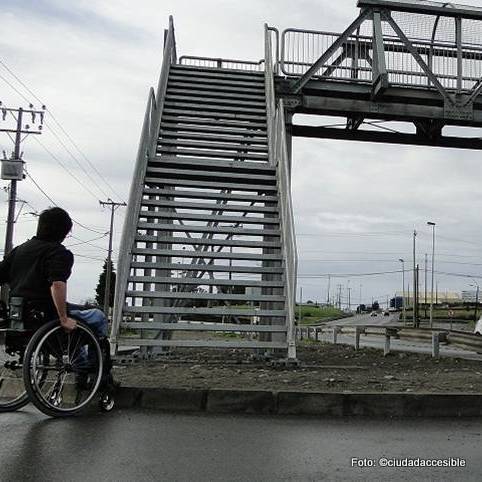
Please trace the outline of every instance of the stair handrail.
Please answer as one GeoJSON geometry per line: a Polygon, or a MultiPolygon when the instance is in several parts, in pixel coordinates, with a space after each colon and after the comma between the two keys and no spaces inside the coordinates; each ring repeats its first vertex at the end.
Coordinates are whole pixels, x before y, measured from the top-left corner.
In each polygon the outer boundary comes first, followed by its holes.
{"type": "Polygon", "coordinates": [[[276,161],[274,154],[274,139],[275,117],[276,108],[275,105],[275,97],[274,76],[273,61],[271,37],[270,31],[273,30],[265,23],[264,27],[265,31],[265,87],[266,99],[267,121],[268,154],[269,164],[274,165],[276,161]]]}
{"type": "Polygon", "coordinates": [[[275,146],[274,155],[278,165],[278,180],[280,203],[281,231],[283,256],[285,262],[284,269],[286,288],[286,318],[288,353],[288,358],[296,358],[296,345],[295,320],[297,269],[298,261],[294,217],[291,194],[291,176],[289,164],[289,159],[286,135],[286,129],[284,107],[283,99],[280,99],[275,114],[275,146]]]}
{"type": "Polygon", "coordinates": [[[268,148],[269,164],[277,166],[281,227],[281,240],[284,263],[284,272],[286,288],[285,294],[286,300],[286,321],[288,353],[288,358],[296,359],[295,307],[297,268],[298,261],[293,210],[291,196],[291,179],[287,146],[284,107],[282,99],[276,104],[274,77],[278,67],[278,58],[279,32],[265,23],[265,83],[267,118],[268,148]],[[274,32],[277,46],[276,51],[276,62],[273,64],[272,39],[271,32],[274,32]]]}
{"type": "Polygon", "coordinates": [[[112,325],[110,338],[112,346],[116,351],[116,341],[122,319],[122,313],[124,305],[130,271],[130,260],[137,230],[135,228],[139,215],[143,193],[141,186],[145,175],[149,158],[155,154],[158,140],[162,113],[167,89],[167,83],[171,65],[177,62],[176,44],[173,17],[169,16],[169,27],[166,31],[161,72],[156,93],[152,87],[150,89],[140,137],[133,177],[130,189],[127,210],[124,221],[119,251],[120,255],[118,259],[112,325]]]}

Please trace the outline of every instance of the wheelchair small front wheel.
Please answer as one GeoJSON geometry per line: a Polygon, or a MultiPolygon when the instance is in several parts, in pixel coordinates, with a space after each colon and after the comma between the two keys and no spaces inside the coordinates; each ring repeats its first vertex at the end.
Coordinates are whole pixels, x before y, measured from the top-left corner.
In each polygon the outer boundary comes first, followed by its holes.
{"type": "Polygon", "coordinates": [[[5,412],[10,412],[18,410],[29,403],[28,395],[25,388],[22,376],[22,353],[8,353],[5,343],[0,343],[0,413],[5,412]]]}
{"type": "Polygon", "coordinates": [[[78,322],[76,330],[67,333],[60,325],[59,321],[55,320],[41,327],[31,339],[26,349],[23,366],[23,376],[26,389],[30,399],[38,409],[49,416],[60,417],[74,415],[87,406],[95,395],[101,383],[103,370],[103,355],[98,341],[93,333],[85,324],[78,322]]]}

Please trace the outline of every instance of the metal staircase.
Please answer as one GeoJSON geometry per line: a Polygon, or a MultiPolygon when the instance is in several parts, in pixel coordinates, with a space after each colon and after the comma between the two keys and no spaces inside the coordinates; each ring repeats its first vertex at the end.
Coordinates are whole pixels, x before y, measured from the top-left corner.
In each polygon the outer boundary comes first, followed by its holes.
{"type": "Polygon", "coordinates": [[[229,66],[217,59],[177,58],[172,17],[166,36],[162,73],[157,92],[150,93],[120,250],[112,338],[113,344],[143,347],[144,352],[167,346],[266,349],[289,349],[288,357],[295,357],[294,336],[294,310],[295,250],[287,165],[286,140],[283,136],[284,127],[274,105],[273,65],[269,48],[267,62],[259,63],[232,61],[229,66]]]}

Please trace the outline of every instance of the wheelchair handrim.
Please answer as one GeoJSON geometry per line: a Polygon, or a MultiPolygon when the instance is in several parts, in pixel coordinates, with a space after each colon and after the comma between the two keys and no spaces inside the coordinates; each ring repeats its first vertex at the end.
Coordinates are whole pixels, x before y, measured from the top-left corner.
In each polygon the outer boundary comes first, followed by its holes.
{"type": "Polygon", "coordinates": [[[50,402],[44,395],[40,387],[37,382],[37,377],[35,376],[36,370],[41,370],[41,368],[36,365],[41,356],[41,352],[48,338],[57,331],[64,329],[59,326],[55,326],[44,334],[38,343],[33,353],[30,361],[25,360],[26,364],[29,361],[30,385],[37,396],[40,402],[51,410],[66,414],[72,412],[77,412],[90,403],[92,399],[96,394],[102,379],[103,365],[102,354],[99,345],[94,336],[90,331],[80,324],[78,324],[76,330],[83,330],[90,338],[95,340],[94,346],[96,347],[98,366],[96,379],[89,395],[79,404],[68,408],[63,408],[50,402]]]}

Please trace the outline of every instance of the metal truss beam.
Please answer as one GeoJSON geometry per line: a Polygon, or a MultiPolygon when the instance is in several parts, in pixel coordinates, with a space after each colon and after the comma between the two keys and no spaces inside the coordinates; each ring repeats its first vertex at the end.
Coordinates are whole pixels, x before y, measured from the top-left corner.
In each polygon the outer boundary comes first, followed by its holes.
{"type": "Polygon", "coordinates": [[[426,146],[482,150],[482,138],[447,137],[443,136],[431,138],[423,135],[399,133],[357,130],[352,130],[324,127],[312,126],[292,125],[293,136],[313,138],[322,138],[344,140],[350,140],[366,142],[397,144],[426,146]]]}
{"type": "Polygon", "coordinates": [[[419,14],[436,15],[448,17],[459,17],[477,20],[482,20],[482,8],[464,5],[453,4],[450,2],[442,2],[427,0],[358,0],[357,6],[361,8],[385,8],[394,11],[409,12],[419,14]],[[446,8],[449,4],[451,8],[446,8]]]}
{"type": "Polygon", "coordinates": [[[388,75],[386,65],[384,43],[381,19],[381,13],[376,11],[373,14],[373,63],[372,67],[373,71],[372,79],[372,98],[374,99],[383,94],[389,84],[388,81],[388,75]]]}
{"type": "Polygon", "coordinates": [[[383,12],[383,16],[388,22],[395,32],[405,45],[408,50],[417,62],[421,68],[446,101],[455,106],[455,100],[448,93],[430,68],[425,62],[414,46],[391,16],[389,12],[383,12]]]}
{"type": "Polygon", "coordinates": [[[331,57],[343,44],[347,39],[372,13],[368,10],[363,10],[359,16],[332,44],[307,71],[304,75],[294,82],[291,88],[293,94],[299,93],[302,88],[331,57]]]}

